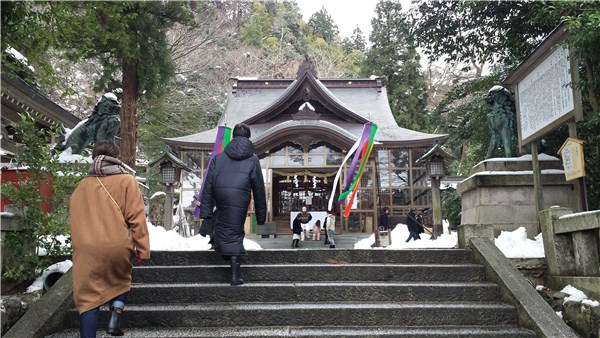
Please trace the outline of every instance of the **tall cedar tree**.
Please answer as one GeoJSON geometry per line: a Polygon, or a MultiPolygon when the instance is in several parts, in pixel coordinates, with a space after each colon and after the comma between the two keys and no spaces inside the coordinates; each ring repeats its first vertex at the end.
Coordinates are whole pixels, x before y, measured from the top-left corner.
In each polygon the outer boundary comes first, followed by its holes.
{"type": "Polygon", "coordinates": [[[253,5],[253,13],[250,18],[240,29],[240,41],[246,45],[257,47],[260,47],[271,32],[272,20],[265,6],[262,2],[255,2],[253,5]]]}
{"type": "Polygon", "coordinates": [[[333,21],[326,9],[323,7],[317,12],[313,13],[309,19],[308,25],[312,30],[314,36],[320,37],[329,43],[333,42],[334,37],[339,36],[339,31],[337,26],[333,21]]]}
{"type": "MultiPolygon", "coordinates": [[[[86,1],[70,2],[50,2],[36,3],[22,11],[20,6],[14,6],[17,13],[29,19],[27,24],[39,31],[32,37],[37,39],[32,41],[22,34],[14,35],[26,38],[20,41],[12,39],[16,47],[40,55],[40,51],[27,47],[32,43],[41,43],[45,47],[52,47],[66,52],[66,57],[76,62],[83,59],[99,59],[102,66],[95,90],[102,92],[122,88],[121,129],[121,160],[135,169],[136,157],[136,113],[138,100],[141,95],[150,98],[160,95],[169,79],[173,76],[174,67],[166,37],[166,30],[177,23],[193,25],[189,2],[164,1],[158,2],[91,2],[86,1]]],[[[21,33],[25,28],[13,25],[21,30],[13,29],[17,33],[21,33]]],[[[5,19],[3,10],[3,29],[5,19]]]]}
{"type": "Polygon", "coordinates": [[[363,76],[375,75],[384,77],[384,84],[387,90],[389,103],[397,123],[402,127],[422,131],[427,131],[429,127],[429,119],[426,112],[427,98],[427,89],[425,77],[420,70],[420,57],[416,50],[413,42],[409,35],[409,29],[406,17],[399,2],[380,0],[376,7],[376,17],[372,19],[371,48],[367,53],[362,72],[363,76]]]}

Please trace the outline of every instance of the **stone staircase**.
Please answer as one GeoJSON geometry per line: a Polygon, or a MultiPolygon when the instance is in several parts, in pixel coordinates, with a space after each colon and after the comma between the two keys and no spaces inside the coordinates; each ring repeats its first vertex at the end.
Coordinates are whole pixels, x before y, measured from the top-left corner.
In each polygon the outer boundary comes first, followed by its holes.
{"type": "MultiPolygon", "coordinates": [[[[277,235],[277,237],[263,238],[258,235],[246,235],[246,238],[258,243],[263,249],[291,249],[292,235],[277,235]]],[[[336,249],[353,249],[355,244],[360,240],[369,237],[369,235],[340,234],[335,236],[336,249]]],[[[322,234],[320,241],[313,241],[307,238],[303,241],[299,242],[298,250],[313,249],[329,249],[329,244],[325,245],[325,236],[322,234]]]]}
{"type": "MultiPolygon", "coordinates": [[[[126,306],[122,323],[128,337],[419,337],[536,337],[534,332],[518,326],[516,308],[500,301],[499,286],[485,280],[484,266],[473,264],[467,251],[456,249],[418,250],[335,250],[268,250],[250,251],[242,263],[241,272],[246,284],[234,287],[228,284],[229,268],[214,251],[182,252],[152,252],[152,259],[134,269],[134,283],[126,306]]],[[[67,316],[68,328],[49,337],[78,337],[78,313],[72,309],[67,316]]],[[[109,311],[103,306],[100,313],[98,337],[104,337],[109,311]]]]}

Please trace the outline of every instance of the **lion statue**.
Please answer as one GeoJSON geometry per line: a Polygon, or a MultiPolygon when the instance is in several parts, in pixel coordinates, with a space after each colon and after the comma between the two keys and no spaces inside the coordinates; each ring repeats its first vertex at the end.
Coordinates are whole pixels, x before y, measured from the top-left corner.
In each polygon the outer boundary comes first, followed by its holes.
{"type": "Polygon", "coordinates": [[[496,150],[501,147],[503,148],[505,157],[512,157],[513,155],[511,143],[514,137],[515,121],[515,104],[509,91],[505,88],[499,85],[494,85],[483,98],[490,105],[491,109],[487,116],[488,126],[492,134],[486,155],[486,159],[492,158],[496,150]]]}
{"type": "Polygon", "coordinates": [[[120,105],[116,96],[112,93],[105,93],[95,106],[89,118],[79,123],[70,133],[66,135],[64,143],[59,146],[59,150],[64,150],[71,148],[73,154],[81,154],[90,144],[101,141],[106,141],[115,142],[119,133],[120,125],[120,105]]]}

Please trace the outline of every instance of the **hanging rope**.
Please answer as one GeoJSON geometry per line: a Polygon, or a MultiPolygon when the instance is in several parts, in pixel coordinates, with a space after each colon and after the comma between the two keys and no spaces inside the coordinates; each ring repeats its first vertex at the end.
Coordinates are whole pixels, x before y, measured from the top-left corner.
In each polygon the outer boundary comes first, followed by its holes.
{"type": "Polygon", "coordinates": [[[278,170],[273,170],[272,172],[277,175],[289,177],[290,176],[314,176],[318,178],[326,178],[334,176],[336,174],[335,172],[327,173],[319,173],[306,170],[297,172],[282,171],[278,170]]]}

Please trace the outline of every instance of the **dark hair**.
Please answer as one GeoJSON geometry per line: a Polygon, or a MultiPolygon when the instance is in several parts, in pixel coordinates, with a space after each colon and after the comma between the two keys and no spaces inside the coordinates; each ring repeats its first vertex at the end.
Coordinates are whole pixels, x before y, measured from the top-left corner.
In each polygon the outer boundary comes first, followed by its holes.
{"type": "Polygon", "coordinates": [[[243,123],[238,123],[240,124],[235,125],[234,130],[233,128],[232,136],[235,137],[239,136],[249,138],[251,137],[251,131],[248,125],[247,125],[243,123]]]}
{"type": "Polygon", "coordinates": [[[92,153],[92,157],[94,160],[97,156],[102,155],[106,155],[111,157],[118,158],[120,154],[120,149],[118,145],[112,142],[106,141],[103,141],[95,143],[92,153]]]}

